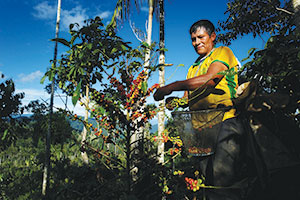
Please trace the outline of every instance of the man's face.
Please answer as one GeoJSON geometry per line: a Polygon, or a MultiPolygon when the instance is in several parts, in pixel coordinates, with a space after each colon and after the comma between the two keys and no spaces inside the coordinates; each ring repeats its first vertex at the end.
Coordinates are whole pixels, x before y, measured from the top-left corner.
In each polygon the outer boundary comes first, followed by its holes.
{"type": "Polygon", "coordinates": [[[214,46],[214,41],[216,37],[216,35],[214,31],[211,35],[210,37],[209,35],[204,27],[200,27],[195,32],[191,34],[192,45],[194,46],[195,50],[199,55],[204,56],[205,56],[210,53],[214,46]]]}

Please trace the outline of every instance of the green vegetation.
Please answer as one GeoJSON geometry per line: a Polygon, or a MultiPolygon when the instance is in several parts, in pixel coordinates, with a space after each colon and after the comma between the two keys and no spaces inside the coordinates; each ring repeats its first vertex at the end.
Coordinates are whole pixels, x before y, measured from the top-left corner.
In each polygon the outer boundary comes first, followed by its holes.
{"type": "MultiPolygon", "coordinates": [[[[145,52],[151,50],[151,61],[155,60],[158,49],[143,42],[140,47],[134,48],[117,36],[112,26],[105,27],[100,18],[96,18],[87,21],[84,27],[79,28],[75,25],[70,25],[71,40],[60,38],[54,40],[65,45],[69,49],[52,68],[47,71],[42,81],[55,78],[55,85],[71,98],[74,105],[78,103],[84,105],[90,119],[81,117],[71,112],[62,109],[54,113],[52,125],[50,185],[49,186],[49,199],[161,199],[165,197],[171,199],[193,198],[194,195],[203,194],[204,189],[218,189],[205,184],[205,177],[201,176],[191,163],[195,161],[188,158],[178,134],[170,118],[162,137],[153,137],[148,130],[149,120],[155,116],[158,109],[153,105],[146,105],[146,99],[158,85],[148,86],[147,80],[159,67],[153,61],[145,70],[145,52]],[[158,163],[157,141],[165,141],[165,163],[158,163]],[[88,164],[82,161],[81,152],[86,152],[89,156],[88,164]],[[82,141],[81,131],[84,126],[88,136],[82,141]],[[142,134],[136,135],[142,129],[142,134]]],[[[251,32],[255,36],[269,31],[271,35],[263,50],[253,49],[249,51],[249,62],[244,65],[241,75],[242,81],[251,80],[257,74],[263,75],[262,86],[264,93],[279,92],[288,94],[290,98],[289,104],[283,109],[289,120],[299,123],[299,101],[300,97],[299,84],[300,40],[294,16],[281,10],[292,10],[290,2],[283,5],[278,1],[269,6],[268,1],[256,1],[244,0],[228,2],[228,20],[219,24],[224,29],[218,40],[226,43],[251,32]]],[[[12,80],[7,80],[3,80],[0,87],[0,198],[6,200],[42,199],[41,189],[45,154],[45,142],[49,117],[48,106],[35,100],[22,108],[21,101],[25,94],[15,94],[14,84],[12,80]],[[25,110],[34,114],[27,117],[20,117],[25,110]]]]}
{"type": "Polygon", "coordinates": [[[295,7],[297,1],[281,1],[277,0],[273,1],[263,0],[264,1],[256,0],[230,0],[227,9],[228,19],[219,23],[224,31],[220,31],[219,41],[229,44],[233,40],[251,33],[254,37],[263,36],[269,36],[263,49],[254,48],[250,49],[248,58],[244,59],[249,61],[243,67],[240,78],[243,82],[247,80],[251,80],[257,75],[262,76],[261,84],[265,93],[277,93],[286,94],[290,97],[290,102],[284,111],[293,118],[299,124],[299,107],[300,91],[298,86],[300,83],[300,52],[299,11],[299,6],[295,7]]]}

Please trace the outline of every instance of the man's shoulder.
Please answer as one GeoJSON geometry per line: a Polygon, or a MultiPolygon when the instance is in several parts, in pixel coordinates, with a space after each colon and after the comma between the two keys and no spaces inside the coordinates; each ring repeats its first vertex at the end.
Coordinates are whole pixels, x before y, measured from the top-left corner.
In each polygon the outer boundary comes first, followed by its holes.
{"type": "Polygon", "coordinates": [[[239,63],[233,52],[229,47],[225,46],[221,46],[217,48],[216,48],[213,55],[211,57],[211,63],[217,62],[221,62],[227,66],[229,68],[239,65],[239,63]]]}
{"type": "Polygon", "coordinates": [[[222,58],[230,58],[235,57],[233,52],[229,47],[225,46],[221,46],[216,48],[211,56],[211,57],[213,60],[218,59],[216,60],[221,59],[222,61],[222,58]]]}
{"type": "Polygon", "coordinates": [[[229,47],[225,46],[219,46],[221,47],[217,47],[215,50],[216,54],[218,52],[223,52],[232,53],[232,51],[229,47]]]}

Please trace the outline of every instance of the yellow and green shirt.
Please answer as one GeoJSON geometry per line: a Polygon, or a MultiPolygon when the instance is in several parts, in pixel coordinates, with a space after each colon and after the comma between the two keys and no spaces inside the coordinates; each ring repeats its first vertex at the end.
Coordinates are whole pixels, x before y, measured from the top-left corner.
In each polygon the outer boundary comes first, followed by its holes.
{"type": "MultiPolygon", "coordinates": [[[[197,90],[189,92],[189,104],[190,110],[200,110],[204,109],[217,108],[221,106],[232,106],[233,104],[232,99],[236,97],[236,90],[238,86],[238,77],[237,73],[227,73],[220,81],[213,90],[207,95],[203,94],[205,91],[200,91],[201,95],[197,90]]],[[[237,59],[234,55],[230,48],[222,46],[212,50],[208,56],[201,60],[195,63],[190,67],[187,75],[187,79],[195,77],[201,75],[206,74],[209,67],[212,63],[216,62],[220,62],[224,64],[231,72],[237,72],[238,70],[239,63],[237,59]]],[[[235,117],[235,111],[236,110],[232,109],[225,113],[223,120],[230,118],[235,117]]]]}

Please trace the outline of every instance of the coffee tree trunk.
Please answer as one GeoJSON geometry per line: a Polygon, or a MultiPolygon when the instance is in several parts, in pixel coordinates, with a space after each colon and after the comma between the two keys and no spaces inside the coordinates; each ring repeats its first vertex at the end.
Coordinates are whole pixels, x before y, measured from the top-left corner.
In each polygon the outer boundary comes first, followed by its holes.
{"type": "MultiPolygon", "coordinates": [[[[165,48],[164,29],[164,21],[165,23],[164,14],[164,0],[159,0],[159,25],[160,23],[159,32],[159,36],[160,34],[159,41],[160,39],[159,44],[160,52],[159,59],[159,63],[161,66],[159,70],[159,82],[160,86],[164,86],[165,84],[165,66],[164,68],[165,60],[165,52],[163,49],[165,48]]],[[[165,105],[164,100],[160,100],[162,101],[159,101],[158,123],[158,138],[160,138],[165,128],[164,124],[165,122],[165,105]]],[[[164,162],[164,144],[162,140],[158,140],[158,148],[159,162],[162,163],[164,162]]]]}
{"type": "MultiPolygon", "coordinates": [[[[87,84],[86,88],[85,101],[85,109],[84,122],[85,120],[86,124],[88,124],[88,120],[89,112],[88,110],[90,101],[89,98],[89,87],[87,84]]],[[[81,133],[81,145],[84,147],[87,137],[87,129],[85,125],[81,133]]],[[[83,148],[83,151],[81,153],[82,159],[85,164],[88,164],[89,163],[88,156],[85,150],[85,148],[83,148]]]]}
{"type": "MultiPolygon", "coordinates": [[[[145,129],[147,128],[143,126],[139,128],[137,125],[139,120],[142,120],[139,118],[137,118],[134,123],[136,124],[137,129],[135,129],[131,137],[131,148],[134,149],[132,152],[134,158],[138,158],[138,154],[142,156],[144,149],[144,140],[146,132],[145,129]]],[[[153,0],[149,0],[149,10],[148,21],[147,34],[147,38],[146,42],[150,47],[151,43],[152,28],[153,16],[153,9],[154,11],[153,4],[153,0]]],[[[131,175],[132,175],[133,181],[137,180],[137,177],[138,169],[136,166],[137,162],[139,162],[138,160],[134,159],[133,159],[131,175]]],[[[145,54],[144,72],[148,73],[148,68],[150,64],[150,55],[151,53],[149,48],[145,54]]],[[[146,107],[143,105],[138,109],[142,110],[146,107]]],[[[147,77],[145,81],[147,82],[148,76],[147,77]]]]}
{"type": "MultiPolygon", "coordinates": [[[[149,0],[149,10],[148,21],[147,34],[147,38],[146,42],[150,47],[151,43],[152,30],[153,16],[153,9],[154,11],[153,4],[153,0],[149,0]]],[[[139,142],[136,142],[137,140],[142,141],[144,137],[144,131],[145,127],[140,127],[133,133],[131,141],[135,144],[138,145],[139,142]]],[[[146,52],[145,57],[144,71],[147,73],[148,71],[147,67],[148,68],[150,64],[150,55],[151,53],[149,48],[146,52]]],[[[140,109],[144,109],[145,104],[144,106],[140,109]]],[[[146,79],[145,81],[147,81],[146,79]]],[[[139,120],[138,118],[137,120],[139,120]]],[[[133,146],[135,146],[134,144],[133,146]]],[[[137,121],[136,122],[137,124],[137,121]]]]}

